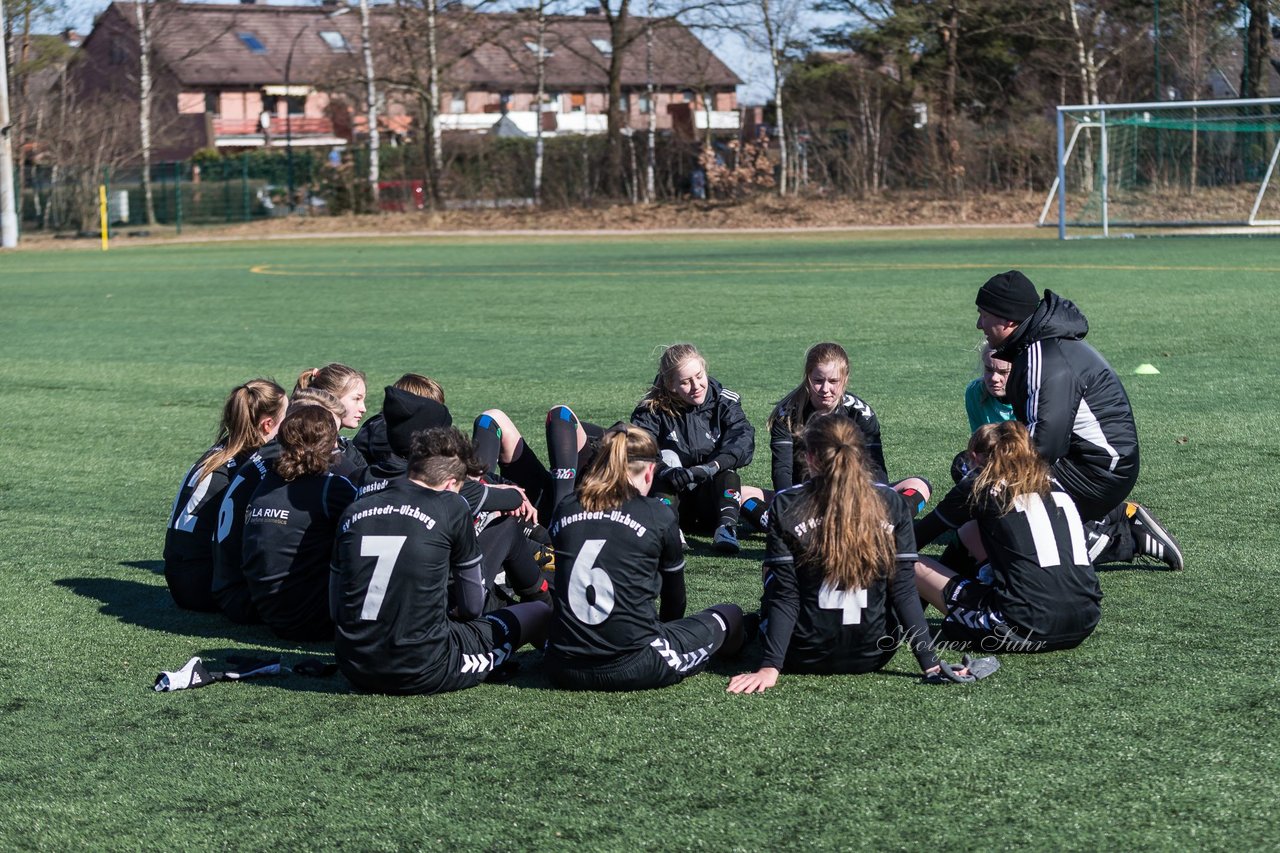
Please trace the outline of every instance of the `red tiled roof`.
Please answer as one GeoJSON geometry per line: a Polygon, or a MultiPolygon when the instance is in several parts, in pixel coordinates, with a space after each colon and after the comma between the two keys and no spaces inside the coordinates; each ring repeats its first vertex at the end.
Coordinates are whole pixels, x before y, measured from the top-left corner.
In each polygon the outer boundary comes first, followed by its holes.
{"type": "MultiPolygon", "coordinates": [[[[291,47],[290,83],[319,85],[332,77],[336,61],[356,62],[360,43],[358,11],[354,9],[332,18],[333,7],[173,3],[153,6],[153,42],[161,61],[187,86],[258,86],[282,82],[291,47]],[[334,51],[319,35],[324,31],[340,32],[353,52],[334,51]],[[255,54],[238,35],[251,34],[266,50],[255,54]]],[[[536,43],[536,24],[516,14],[468,15],[464,26],[451,26],[454,13],[441,11],[439,32],[446,87],[532,88],[534,81],[536,54],[524,42],[536,43]]],[[[591,40],[609,41],[609,23],[600,16],[555,16],[548,19],[547,89],[603,88],[607,81],[608,57],[591,40]]],[[[654,29],[654,83],[660,87],[727,88],[742,81],[683,25],[665,22],[654,29]]],[[[624,53],[622,85],[633,88],[645,85],[645,46],[641,36],[624,53]]],[[[117,1],[109,6],[131,27],[136,20],[135,3],[117,1]]],[[[374,27],[394,25],[395,10],[384,6],[373,8],[374,27]]],[[[633,17],[630,31],[638,33],[645,20],[633,17]]]]}

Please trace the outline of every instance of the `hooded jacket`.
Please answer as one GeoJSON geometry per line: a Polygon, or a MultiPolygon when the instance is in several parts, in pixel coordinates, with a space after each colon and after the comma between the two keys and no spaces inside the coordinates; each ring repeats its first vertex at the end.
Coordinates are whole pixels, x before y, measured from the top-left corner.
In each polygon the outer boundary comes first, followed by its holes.
{"type": "Polygon", "coordinates": [[[633,412],[630,422],[652,433],[661,452],[671,450],[685,467],[694,466],[716,460],[721,471],[740,469],[750,464],[754,453],[754,430],[741,407],[738,394],[725,388],[714,378],[708,377],[708,388],[704,401],[698,406],[684,409],[675,415],[652,409],[642,403],[633,412]]]}
{"type": "Polygon", "coordinates": [[[1098,351],[1083,340],[1088,331],[1088,321],[1072,302],[1048,290],[1033,315],[1023,322],[994,355],[1013,364],[1007,384],[1007,400],[1012,406],[1017,419],[1027,425],[1038,451],[1053,468],[1054,475],[1073,496],[1094,495],[1107,490],[1107,484],[1125,481],[1132,485],[1139,471],[1139,445],[1131,404],[1116,373],[1098,351]]]}

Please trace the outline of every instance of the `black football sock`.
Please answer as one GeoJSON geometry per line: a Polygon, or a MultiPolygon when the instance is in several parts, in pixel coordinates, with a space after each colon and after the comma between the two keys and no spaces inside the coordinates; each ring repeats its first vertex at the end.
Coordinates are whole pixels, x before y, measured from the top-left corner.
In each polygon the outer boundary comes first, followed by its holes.
{"type": "Polygon", "coordinates": [[[486,414],[482,414],[474,421],[472,439],[475,456],[484,467],[486,472],[496,472],[501,449],[501,429],[495,419],[486,414]]]}
{"type": "Polygon", "coordinates": [[[761,532],[767,532],[768,514],[768,502],[754,497],[743,500],[741,507],[741,515],[756,529],[761,532]]]}
{"type": "Polygon", "coordinates": [[[507,581],[521,601],[541,601],[550,606],[551,600],[548,583],[544,578],[542,568],[535,557],[541,547],[521,535],[514,540],[512,550],[504,564],[507,581]]]}
{"type": "Polygon", "coordinates": [[[736,527],[740,513],[741,481],[739,474],[734,470],[727,470],[718,474],[713,481],[717,490],[718,500],[719,526],[736,527]]]}
{"type": "Polygon", "coordinates": [[[567,406],[556,406],[548,412],[546,424],[546,436],[552,480],[553,506],[558,505],[560,501],[573,492],[576,479],[579,453],[578,442],[578,419],[567,406]]]}
{"type": "Polygon", "coordinates": [[[510,605],[485,615],[483,618],[493,623],[497,629],[494,639],[495,645],[495,666],[502,662],[497,660],[497,652],[501,649],[505,651],[504,659],[516,649],[525,644],[540,648],[545,641],[546,631],[553,613],[551,606],[543,602],[534,601],[510,605]]]}
{"type": "Polygon", "coordinates": [[[732,657],[740,651],[746,639],[744,628],[744,615],[742,610],[737,604],[716,604],[707,609],[724,624],[725,629],[724,638],[712,654],[723,657],[732,657]]]}
{"type": "Polygon", "coordinates": [[[926,504],[923,494],[914,488],[907,488],[898,493],[911,509],[913,517],[918,516],[926,504]]]}

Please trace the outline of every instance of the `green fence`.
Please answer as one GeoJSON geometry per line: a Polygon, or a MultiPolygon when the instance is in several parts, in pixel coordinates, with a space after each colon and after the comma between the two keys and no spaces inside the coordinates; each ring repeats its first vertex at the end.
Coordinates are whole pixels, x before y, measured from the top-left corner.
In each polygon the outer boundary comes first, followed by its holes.
{"type": "MultiPolygon", "coordinates": [[[[295,154],[291,169],[289,159],[272,154],[249,153],[232,157],[211,157],[182,162],[154,164],[150,171],[151,198],[155,224],[179,228],[192,225],[244,222],[292,213],[323,213],[326,204],[316,192],[322,159],[310,153],[295,154]]],[[[22,174],[22,216],[25,228],[92,231],[98,228],[96,205],[86,206],[84,198],[96,198],[98,184],[106,187],[112,228],[144,228],[149,225],[143,174],[140,167],[58,170],[41,166],[28,166],[22,174]]]]}

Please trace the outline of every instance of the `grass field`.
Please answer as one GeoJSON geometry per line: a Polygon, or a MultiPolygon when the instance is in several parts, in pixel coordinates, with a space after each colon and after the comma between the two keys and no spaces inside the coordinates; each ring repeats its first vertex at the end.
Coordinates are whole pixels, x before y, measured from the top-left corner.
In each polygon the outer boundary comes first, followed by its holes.
{"type": "MultiPolygon", "coordinates": [[[[1275,847],[1280,783],[1277,743],[1280,505],[1274,483],[1280,452],[1279,242],[1257,238],[1106,242],[881,234],[863,237],[818,236],[265,243],[21,253],[0,256],[0,572],[0,848],[440,848],[1243,849],[1275,847]],[[804,348],[823,338],[844,342],[855,364],[850,387],[878,409],[891,476],[922,473],[940,485],[967,436],[961,393],[976,367],[973,296],[986,276],[1013,266],[1077,302],[1091,319],[1091,339],[1124,378],[1139,420],[1144,468],[1136,493],[1180,535],[1188,566],[1180,575],[1136,565],[1104,573],[1104,620],[1090,641],[1072,652],[1005,658],[1001,673],[977,686],[923,687],[906,652],[879,676],[787,678],[763,697],[727,696],[727,676],[754,663],[750,658],[661,692],[619,696],[553,692],[530,652],[516,681],[428,699],[354,695],[341,678],[282,677],[171,694],[150,691],[157,671],[239,650],[281,655],[285,663],[332,649],[281,643],[267,632],[175,609],[159,572],[163,527],[181,474],[210,443],[225,392],[248,377],[271,374],[288,386],[301,369],[340,359],[368,372],[375,411],[382,386],[407,369],[438,377],[459,424],[498,404],[538,437],[545,408],[562,400],[593,421],[625,417],[654,373],[657,345],[687,339],[701,344],[715,376],[739,392],[761,438],[747,481],[767,483],[769,464],[763,425],[770,405],[798,382],[804,348]],[[1133,376],[1148,361],[1160,375],[1133,376]]],[[[759,536],[735,559],[717,558],[696,538],[689,563],[690,606],[759,599],[759,536]]]]}

